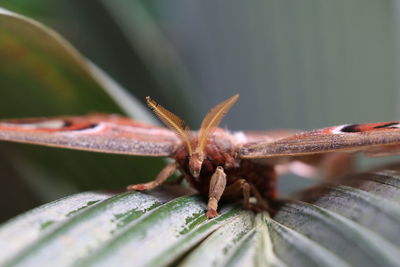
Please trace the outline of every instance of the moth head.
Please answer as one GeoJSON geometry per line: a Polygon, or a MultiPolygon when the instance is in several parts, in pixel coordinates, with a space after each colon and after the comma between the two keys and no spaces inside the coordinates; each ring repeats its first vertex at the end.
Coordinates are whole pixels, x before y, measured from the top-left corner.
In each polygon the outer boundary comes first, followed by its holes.
{"type": "Polygon", "coordinates": [[[197,141],[193,139],[192,133],[180,118],[171,112],[161,106],[149,97],[146,98],[148,105],[163,122],[180,137],[184,144],[190,158],[189,161],[189,169],[192,176],[196,178],[199,177],[201,169],[205,156],[205,150],[208,138],[218,125],[223,117],[237,100],[239,96],[238,93],[232,97],[220,103],[210,110],[203,120],[199,131],[198,132],[197,141]]]}

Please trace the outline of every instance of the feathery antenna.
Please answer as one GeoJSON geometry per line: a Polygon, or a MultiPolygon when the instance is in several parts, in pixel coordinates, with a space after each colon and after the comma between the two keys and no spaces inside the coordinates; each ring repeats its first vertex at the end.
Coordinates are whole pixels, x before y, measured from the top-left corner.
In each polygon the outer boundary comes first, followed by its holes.
{"type": "Polygon", "coordinates": [[[189,154],[190,155],[192,155],[193,150],[192,149],[190,139],[191,133],[189,129],[185,124],[183,120],[157,103],[149,97],[146,97],[147,103],[148,105],[153,111],[163,122],[163,123],[176,133],[182,140],[185,144],[186,147],[189,154]]]}
{"type": "Polygon", "coordinates": [[[207,139],[210,134],[218,125],[221,121],[223,117],[237,100],[240,94],[237,94],[232,97],[220,103],[210,110],[210,111],[206,116],[202,122],[199,132],[197,151],[195,151],[202,155],[204,153],[204,149],[207,141],[207,139]]]}

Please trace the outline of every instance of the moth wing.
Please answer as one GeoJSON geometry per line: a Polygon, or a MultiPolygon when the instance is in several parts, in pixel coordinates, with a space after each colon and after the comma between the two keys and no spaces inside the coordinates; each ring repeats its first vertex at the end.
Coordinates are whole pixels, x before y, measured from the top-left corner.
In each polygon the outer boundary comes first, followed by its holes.
{"type": "Polygon", "coordinates": [[[0,140],[43,145],[56,147],[110,153],[149,156],[170,156],[181,142],[179,138],[171,131],[167,129],[143,123],[127,118],[115,115],[87,115],[89,116],[73,117],[38,118],[24,119],[0,120],[0,140]]]}
{"type": "Polygon", "coordinates": [[[283,138],[288,137],[300,132],[299,130],[298,130],[276,129],[278,130],[258,131],[244,131],[243,133],[245,137],[245,142],[246,144],[259,143],[266,143],[278,140],[283,138]]]}
{"type": "MultiPolygon", "coordinates": [[[[277,129],[279,130],[257,131],[249,131],[237,132],[233,134],[235,141],[236,145],[240,147],[244,147],[261,144],[268,143],[272,143],[278,140],[286,137],[291,136],[300,131],[295,130],[291,130],[277,129]]],[[[261,164],[267,164],[271,165],[280,166],[278,172],[280,173],[284,173],[288,171],[288,163],[290,163],[291,159],[290,157],[280,157],[278,158],[254,158],[253,160],[261,164]]],[[[239,154],[240,158],[242,156],[239,154]]]]}
{"type": "Polygon", "coordinates": [[[256,143],[250,143],[242,145],[238,152],[239,157],[244,158],[264,158],[287,157],[293,157],[315,155],[333,152],[357,152],[361,151],[374,156],[395,154],[400,152],[400,122],[385,122],[381,123],[356,124],[348,125],[343,125],[305,132],[272,141],[260,141],[256,143]]]}

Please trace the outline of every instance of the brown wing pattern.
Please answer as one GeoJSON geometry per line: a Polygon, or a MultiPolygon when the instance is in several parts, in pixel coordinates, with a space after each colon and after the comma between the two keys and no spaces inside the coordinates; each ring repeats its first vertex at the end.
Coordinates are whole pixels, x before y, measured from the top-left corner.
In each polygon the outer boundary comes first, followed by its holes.
{"type": "Polygon", "coordinates": [[[248,144],[242,146],[238,153],[241,158],[264,158],[286,156],[297,156],[326,153],[339,151],[344,152],[353,152],[362,151],[375,154],[387,154],[398,153],[400,150],[400,122],[385,122],[383,123],[357,124],[336,126],[302,133],[270,142],[266,142],[260,141],[256,143],[248,144]]]}
{"type": "Polygon", "coordinates": [[[89,116],[75,117],[37,118],[27,119],[0,120],[0,140],[19,142],[74,149],[111,153],[136,155],[151,156],[170,156],[181,142],[174,132],[164,128],[150,125],[119,116],[115,115],[87,115],[89,116]]]}

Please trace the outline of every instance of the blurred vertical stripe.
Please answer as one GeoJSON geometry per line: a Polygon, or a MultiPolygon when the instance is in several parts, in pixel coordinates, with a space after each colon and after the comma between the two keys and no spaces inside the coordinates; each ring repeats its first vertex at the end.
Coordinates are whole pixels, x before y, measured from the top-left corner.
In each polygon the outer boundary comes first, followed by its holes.
{"type": "Polygon", "coordinates": [[[239,108],[233,110],[226,123],[235,128],[316,128],[328,125],[349,122],[381,121],[398,119],[398,82],[396,66],[396,57],[397,53],[396,38],[398,25],[394,22],[393,1],[355,0],[318,1],[314,0],[293,1],[283,0],[245,1],[235,0],[233,1],[168,1],[168,5],[161,1],[153,1],[159,9],[161,23],[168,34],[193,77],[194,82],[201,90],[202,109],[204,113],[210,105],[237,92],[241,92],[241,98],[238,104],[239,108]]]}

